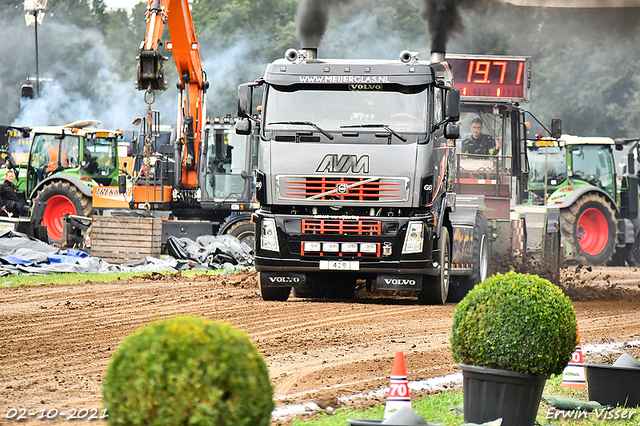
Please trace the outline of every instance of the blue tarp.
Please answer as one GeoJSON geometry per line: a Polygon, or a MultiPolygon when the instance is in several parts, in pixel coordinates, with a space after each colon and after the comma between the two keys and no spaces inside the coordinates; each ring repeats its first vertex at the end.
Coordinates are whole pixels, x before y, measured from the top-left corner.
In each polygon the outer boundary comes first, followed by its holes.
{"type": "Polygon", "coordinates": [[[197,242],[184,238],[169,237],[170,243],[168,242],[172,256],[166,256],[161,259],[148,257],[145,261],[121,265],[110,264],[99,258],[93,257],[84,252],[72,249],[62,250],[18,232],[6,231],[0,235],[0,276],[27,274],[68,273],[101,273],[175,271],[189,269],[223,269],[227,270],[244,269],[253,266],[253,249],[233,236],[216,236],[199,237],[197,242]]]}

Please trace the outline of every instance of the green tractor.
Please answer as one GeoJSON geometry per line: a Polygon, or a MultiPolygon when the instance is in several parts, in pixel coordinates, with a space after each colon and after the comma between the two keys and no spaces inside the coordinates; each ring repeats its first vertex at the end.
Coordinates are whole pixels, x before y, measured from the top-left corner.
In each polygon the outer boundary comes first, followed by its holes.
{"type": "MultiPolygon", "coordinates": [[[[51,243],[66,244],[63,240],[63,218],[67,216],[88,217],[93,213],[92,198],[92,187],[118,184],[118,140],[123,136],[121,131],[97,129],[98,121],[87,120],[72,123],[62,126],[48,126],[36,127],[31,130],[31,145],[28,159],[26,163],[17,164],[6,147],[0,153],[5,160],[6,167],[0,170],[0,180],[4,180],[7,169],[14,169],[17,177],[15,183],[25,202],[31,205],[30,218],[31,228],[35,229],[34,235],[51,243]],[[47,236],[42,235],[45,228],[47,236]]],[[[83,240],[74,245],[84,247],[83,240]]]]}
{"type": "Polygon", "coordinates": [[[580,137],[564,135],[558,139],[540,139],[527,141],[530,174],[528,182],[532,204],[542,204],[561,208],[561,235],[564,242],[566,259],[593,265],[625,265],[640,265],[639,242],[640,220],[638,216],[638,178],[635,172],[635,157],[629,153],[628,165],[622,173],[617,172],[614,150],[624,150],[623,144],[606,137],[580,137]]]}

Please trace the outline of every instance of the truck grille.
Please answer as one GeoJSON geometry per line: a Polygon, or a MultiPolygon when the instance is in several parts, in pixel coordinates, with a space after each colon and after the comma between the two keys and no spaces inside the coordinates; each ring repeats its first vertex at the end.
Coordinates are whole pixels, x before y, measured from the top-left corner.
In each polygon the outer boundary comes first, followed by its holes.
{"type": "Polygon", "coordinates": [[[306,176],[277,176],[277,198],[283,200],[293,200],[297,201],[304,200],[314,201],[369,202],[379,203],[402,202],[407,201],[409,196],[409,179],[399,177],[395,178],[379,177],[340,177],[306,176]]]}
{"type": "Polygon", "coordinates": [[[381,222],[374,220],[360,220],[306,219],[302,219],[302,228],[301,230],[303,234],[345,235],[381,235],[381,222]]]}

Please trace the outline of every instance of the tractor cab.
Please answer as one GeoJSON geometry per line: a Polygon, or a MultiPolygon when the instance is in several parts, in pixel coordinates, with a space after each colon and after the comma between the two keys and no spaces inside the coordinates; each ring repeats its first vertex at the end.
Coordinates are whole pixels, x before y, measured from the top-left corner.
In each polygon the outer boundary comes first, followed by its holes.
{"type": "Polygon", "coordinates": [[[26,185],[26,193],[30,194],[46,179],[58,173],[64,173],[78,178],[88,186],[112,184],[117,177],[118,171],[118,157],[117,152],[118,140],[121,136],[121,132],[109,130],[87,129],[86,127],[100,124],[96,121],[84,121],[69,124],[65,126],[57,127],[49,126],[35,127],[32,132],[31,149],[28,162],[26,185]]]}
{"type": "Polygon", "coordinates": [[[563,198],[575,189],[582,186],[589,185],[596,187],[605,192],[615,201],[617,191],[616,172],[613,151],[615,143],[612,138],[600,137],[580,137],[564,135],[558,140],[549,139],[527,140],[528,157],[530,166],[529,190],[533,192],[540,204],[547,202],[559,204],[563,198]]]}

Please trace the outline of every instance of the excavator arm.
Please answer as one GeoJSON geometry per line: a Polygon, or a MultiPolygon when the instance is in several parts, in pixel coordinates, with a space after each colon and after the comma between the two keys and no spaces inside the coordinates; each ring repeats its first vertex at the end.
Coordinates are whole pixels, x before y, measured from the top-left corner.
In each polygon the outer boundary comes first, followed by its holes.
{"type": "Polygon", "coordinates": [[[149,0],[146,13],[147,31],[139,52],[136,89],[150,92],[157,90],[166,90],[167,85],[164,76],[164,63],[167,59],[159,50],[163,43],[162,36],[165,26],[168,26],[170,38],[165,44],[167,50],[172,51],[179,77],[178,87],[180,91],[180,113],[178,117],[179,140],[182,145],[181,187],[194,189],[197,185],[197,164],[199,156],[199,147],[206,114],[206,91],[208,86],[202,66],[199,50],[189,6],[188,0],[149,0]]]}

